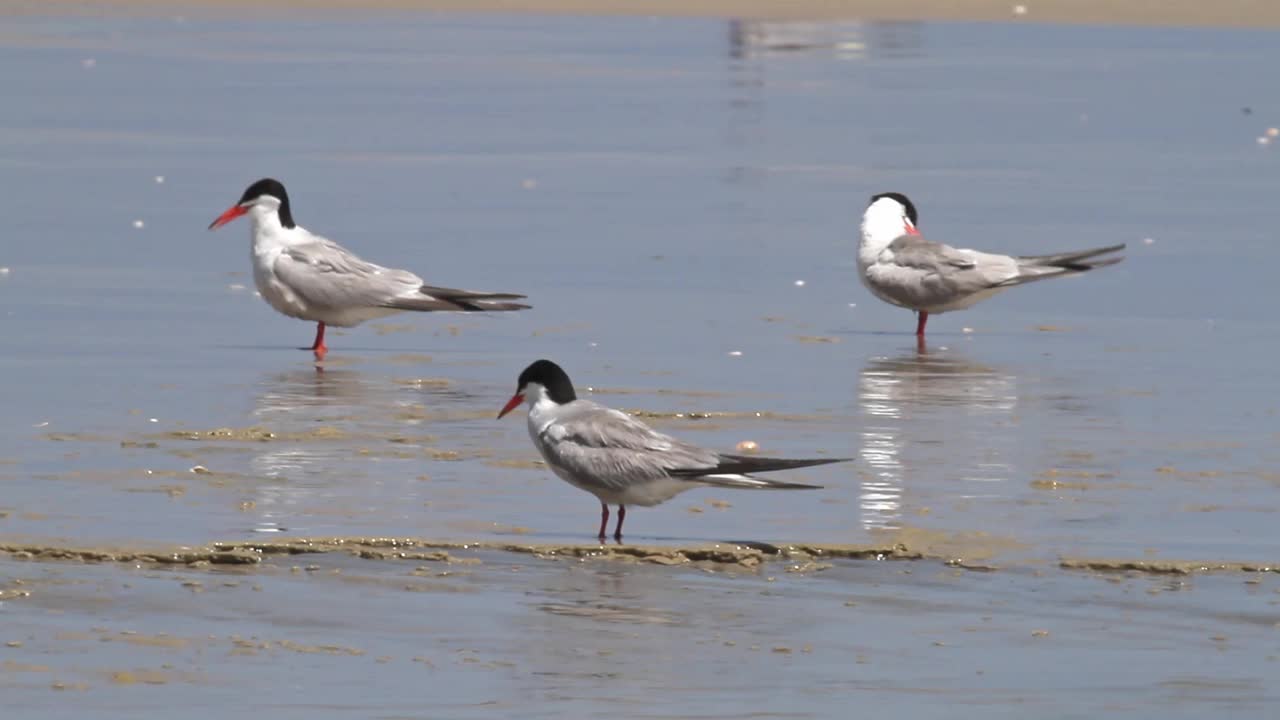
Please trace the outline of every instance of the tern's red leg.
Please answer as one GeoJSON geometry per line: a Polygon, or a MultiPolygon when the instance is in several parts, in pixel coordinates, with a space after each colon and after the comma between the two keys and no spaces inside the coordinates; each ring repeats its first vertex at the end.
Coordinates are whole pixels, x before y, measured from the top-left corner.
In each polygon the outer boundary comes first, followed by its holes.
{"type": "Polygon", "coordinates": [[[608,505],[602,502],[601,523],[598,535],[598,539],[603,543],[606,539],[607,535],[606,534],[607,526],[609,518],[609,510],[608,505]]]}
{"type": "Polygon", "coordinates": [[[326,327],[324,322],[318,322],[316,335],[312,347],[308,349],[313,351],[317,360],[323,360],[327,352],[327,348],[324,342],[325,330],[326,327]]]}
{"type": "Polygon", "coordinates": [[[625,505],[619,505],[618,510],[617,522],[614,537],[617,542],[621,543],[622,539],[622,527],[625,517],[625,505]]]}
{"type": "Polygon", "coordinates": [[[916,333],[917,337],[923,337],[925,334],[925,328],[928,317],[928,312],[924,311],[917,312],[918,318],[916,333]]]}

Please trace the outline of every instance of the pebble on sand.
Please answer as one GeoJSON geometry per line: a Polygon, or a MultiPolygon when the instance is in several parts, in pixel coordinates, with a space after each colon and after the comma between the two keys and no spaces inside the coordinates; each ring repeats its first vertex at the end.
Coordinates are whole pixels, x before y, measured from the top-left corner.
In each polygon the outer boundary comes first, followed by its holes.
{"type": "Polygon", "coordinates": [[[736,444],[736,450],[740,452],[754,452],[758,451],[759,447],[757,442],[750,440],[743,440],[736,444]]]}
{"type": "Polygon", "coordinates": [[[145,227],[144,221],[140,219],[134,220],[132,224],[135,229],[141,229],[145,227]]]}
{"type": "Polygon", "coordinates": [[[739,357],[743,355],[742,351],[730,351],[727,355],[734,357],[739,357]]]}

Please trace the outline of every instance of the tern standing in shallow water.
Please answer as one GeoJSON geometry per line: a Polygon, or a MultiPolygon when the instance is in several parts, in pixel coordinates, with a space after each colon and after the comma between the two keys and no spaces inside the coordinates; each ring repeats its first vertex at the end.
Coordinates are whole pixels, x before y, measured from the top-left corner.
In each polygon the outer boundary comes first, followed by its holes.
{"type": "Polygon", "coordinates": [[[791,469],[841,462],[840,458],[792,459],[730,455],[698,447],[656,431],[625,413],[577,397],[571,380],[559,366],[548,360],[537,360],[519,375],[516,392],[498,415],[499,419],[523,403],[528,405],[528,431],[536,448],[552,471],[563,480],[598,497],[602,507],[598,538],[605,541],[610,504],[618,505],[618,516],[614,539],[621,541],[626,505],[654,506],[695,487],[712,487],[773,490],[784,489],[818,489],[822,486],[776,481],[754,477],[748,473],[791,469]]]}
{"type": "Polygon", "coordinates": [[[363,322],[403,311],[445,311],[478,312],[523,310],[531,306],[509,301],[524,299],[520,294],[480,292],[430,286],[412,272],[381,266],[365,261],[335,242],[312,233],[294,223],[287,191],[281,183],[270,178],[257,181],[246,189],[239,200],[209,225],[211,231],[243,215],[249,216],[254,280],[260,294],[274,309],[290,317],[317,322],[317,333],[310,349],[320,361],[328,351],[324,341],[326,326],[353,327],[363,322]]]}
{"type": "Polygon", "coordinates": [[[1124,244],[1045,256],[1012,256],[956,248],[924,238],[917,229],[918,217],[913,203],[903,194],[891,192],[873,196],[863,216],[857,262],[860,280],[876,297],[886,302],[916,311],[918,318],[916,334],[922,343],[929,315],[967,308],[1006,289],[1036,280],[1073,275],[1120,262],[1124,257],[1108,256],[1124,249],[1124,244]]]}

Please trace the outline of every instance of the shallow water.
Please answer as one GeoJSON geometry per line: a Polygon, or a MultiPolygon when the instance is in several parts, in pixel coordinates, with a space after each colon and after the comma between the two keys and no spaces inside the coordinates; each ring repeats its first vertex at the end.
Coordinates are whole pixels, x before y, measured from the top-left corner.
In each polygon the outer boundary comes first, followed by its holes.
{"type": "Polygon", "coordinates": [[[662,19],[214,14],[176,18],[5,18],[0,79],[11,97],[0,122],[0,171],[9,201],[0,275],[2,537],[65,545],[178,545],[285,535],[421,536],[453,541],[590,542],[598,513],[594,500],[538,468],[521,419],[493,420],[525,363],[550,356],[610,405],[660,414],[659,426],[718,448],[751,438],[769,453],[860,458],[793,474],[826,490],[785,494],[696,491],[628,517],[629,542],[680,545],[727,541],[865,543],[913,529],[943,537],[933,559],[908,564],[842,560],[818,574],[724,573],[487,555],[425,596],[402,587],[411,565],[325,557],[300,575],[268,563],[224,590],[217,573],[0,561],[0,577],[32,579],[31,596],[0,601],[10,639],[0,658],[50,669],[3,672],[5,696],[43,717],[82,716],[75,700],[54,710],[51,682],[87,687],[86,702],[124,713],[236,703],[281,714],[400,717],[617,712],[658,717],[829,716],[855,695],[872,709],[942,717],[956,702],[1007,717],[1230,713],[1257,716],[1273,701],[1280,601],[1274,576],[1096,577],[1057,569],[1064,556],[1278,563],[1277,326],[1261,297],[1271,280],[1274,149],[1255,142],[1280,116],[1265,92],[1280,52],[1273,33],[908,23],[791,25],[662,19]],[[313,331],[253,298],[243,222],[209,234],[205,225],[263,174],[285,181],[299,222],[381,262],[411,267],[435,284],[527,292],[535,310],[492,317],[398,316],[333,335],[323,373],[300,350],[313,331]],[[916,350],[910,313],[875,302],[853,276],[857,221],[868,195],[890,189],[911,194],[928,235],[1027,255],[1127,241],[1130,259],[1098,274],[1018,289],[965,312],[933,317],[927,353],[916,350]],[[359,657],[272,648],[236,656],[231,636],[361,648],[359,657]],[[964,573],[936,561],[970,552],[977,537],[1000,572],[964,573]],[[99,640],[124,630],[196,638],[178,648],[99,640]],[[110,672],[142,668],[166,672],[163,683],[113,681],[110,672]],[[211,429],[273,432],[208,438],[211,429]],[[373,580],[343,584],[331,569],[373,580]]]}

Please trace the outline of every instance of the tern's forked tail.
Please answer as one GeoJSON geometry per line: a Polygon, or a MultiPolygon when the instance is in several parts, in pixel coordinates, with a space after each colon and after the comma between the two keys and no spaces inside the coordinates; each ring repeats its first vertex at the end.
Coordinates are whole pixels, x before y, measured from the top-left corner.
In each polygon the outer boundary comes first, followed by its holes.
{"type": "Polygon", "coordinates": [[[1125,244],[1116,245],[1066,253],[1038,256],[1019,256],[1014,258],[1018,266],[1019,276],[1003,284],[1010,285],[1020,284],[1041,279],[1085,272],[1121,262],[1125,257],[1110,255],[1126,248],[1125,244]]]}
{"type": "Polygon", "coordinates": [[[742,489],[773,490],[800,490],[823,489],[823,486],[817,485],[778,481],[741,474],[715,474],[692,477],[688,480],[716,487],[742,489]]]}
{"type": "Polygon", "coordinates": [[[495,311],[512,311],[530,309],[530,305],[508,301],[524,299],[525,295],[510,293],[497,293],[472,291],[424,285],[419,290],[419,295],[394,298],[386,303],[386,307],[400,310],[421,311],[488,312],[495,311]]]}

